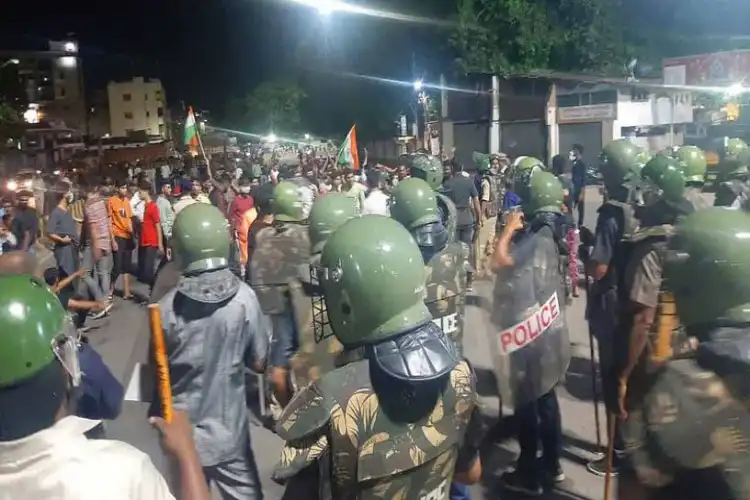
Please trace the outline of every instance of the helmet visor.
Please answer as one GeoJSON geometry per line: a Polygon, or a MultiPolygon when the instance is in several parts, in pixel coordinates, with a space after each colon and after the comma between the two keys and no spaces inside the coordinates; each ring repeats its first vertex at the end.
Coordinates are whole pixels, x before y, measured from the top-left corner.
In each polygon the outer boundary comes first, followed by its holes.
{"type": "Polygon", "coordinates": [[[71,378],[72,385],[77,388],[81,382],[82,372],[79,360],[79,352],[81,345],[81,336],[71,321],[66,321],[63,331],[51,341],[51,347],[57,359],[62,365],[71,378]]]}

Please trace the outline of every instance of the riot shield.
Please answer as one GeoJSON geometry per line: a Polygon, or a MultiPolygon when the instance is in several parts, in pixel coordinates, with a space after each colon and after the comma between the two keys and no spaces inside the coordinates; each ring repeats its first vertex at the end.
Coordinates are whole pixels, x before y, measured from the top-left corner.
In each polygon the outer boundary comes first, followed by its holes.
{"type": "Polygon", "coordinates": [[[292,283],[289,290],[293,313],[298,335],[299,345],[298,350],[292,359],[292,369],[296,386],[304,387],[322,375],[334,369],[337,356],[342,352],[343,346],[333,334],[328,318],[322,290],[317,283],[314,267],[310,265],[309,270],[301,270],[299,279],[292,283]]]}
{"type": "Polygon", "coordinates": [[[255,235],[255,246],[250,261],[249,272],[250,270],[249,282],[256,294],[264,314],[281,314],[289,312],[289,287],[291,282],[297,279],[299,267],[309,262],[310,248],[307,225],[298,223],[284,223],[280,225],[262,229],[255,235]]]}
{"type": "Polygon", "coordinates": [[[448,243],[452,243],[455,239],[458,214],[455,205],[452,200],[443,194],[439,193],[436,193],[436,199],[443,224],[449,236],[448,243]]]}
{"type": "Polygon", "coordinates": [[[522,234],[512,245],[513,267],[501,270],[488,297],[482,297],[484,326],[490,345],[497,382],[503,406],[515,409],[534,401],[552,389],[564,376],[570,361],[571,351],[565,312],[565,300],[564,278],[560,272],[558,248],[550,228],[544,227],[535,233],[522,234]]]}
{"type": "Polygon", "coordinates": [[[445,334],[454,341],[459,354],[463,354],[463,335],[467,271],[466,262],[469,251],[465,243],[455,242],[446,246],[444,250],[436,254],[426,263],[427,273],[425,302],[433,318],[433,322],[442,329],[445,334]]]}

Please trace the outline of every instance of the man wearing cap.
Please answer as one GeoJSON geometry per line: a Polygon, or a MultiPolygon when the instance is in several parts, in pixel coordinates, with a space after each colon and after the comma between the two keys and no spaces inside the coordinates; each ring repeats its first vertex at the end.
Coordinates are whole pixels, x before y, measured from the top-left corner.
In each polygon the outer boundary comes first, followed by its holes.
{"type": "Polygon", "coordinates": [[[230,243],[228,222],[223,214],[210,204],[194,203],[181,210],[175,220],[172,232],[172,247],[174,262],[180,273],[176,286],[159,300],[170,368],[174,406],[187,412],[193,425],[197,450],[207,479],[216,485],[223,499],[253,500],[262,498],[260,482],[250,443],[249,418],[246,402],[245,363],[256,372],[263,373],[270,335],[254,291],[229,270],[230,243]]]}

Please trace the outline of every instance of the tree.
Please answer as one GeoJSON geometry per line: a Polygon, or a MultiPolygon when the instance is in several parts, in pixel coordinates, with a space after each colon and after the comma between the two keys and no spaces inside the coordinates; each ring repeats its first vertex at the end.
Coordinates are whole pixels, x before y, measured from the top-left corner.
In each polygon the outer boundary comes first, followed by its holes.
{"type": "Polygon", "coordinates": [[[458,13],[457,26],[452,37],[452,43],[458,54],[459,67],[466,73],[509,74],[543,70],[622,74],[633,49],[624,41],[625,32],[619,21],[620,6],[617,0],[457,0],[458,13]]]}
{"type": "Polygon", "coordinates": [[[234,125],[245,127],[260,131],[275,130],[284,133],[299,128],[300,124],[300,106],[307,96],[300,86],[295,83],[282,81],[268,81],[257,86],[245,97],[232,99],[228,105],[227,115],[234,125]]]}

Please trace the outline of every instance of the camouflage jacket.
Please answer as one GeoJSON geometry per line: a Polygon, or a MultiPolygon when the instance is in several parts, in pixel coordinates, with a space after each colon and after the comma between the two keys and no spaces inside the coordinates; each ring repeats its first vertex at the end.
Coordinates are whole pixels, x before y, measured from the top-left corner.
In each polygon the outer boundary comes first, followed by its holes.
{"type": "Polygon", "coordinates": [[[250,276],[249,281],[256,294],[265,314],[282,314],[288,312],[288,303],[287,294],[290,282],[297,278],[300,266],[308,263],[310,256],[310,246],[307,226],[301,224],[286,223],[261,229],[255,236],[255,247],[249,265],[250,276]]]}
{"type": "Polygon", "coordinates": [[[732,179],[721,183],[717,187],[715,195],[714,206],[718,206],[729,207],[735,209],[743,209],[747,210],[750,203],[750,187],[746,181],[736,179],[732,179]]]}
{"type": "Polygon", "coordinates": [[[468,247],[458,241],[449,245],[426,263],[427,275],[425,303],[428,307],[433,318],[433,322],[442,329],[445,334],[453,340],[460,355],[462,355],[463,327],[464,323],[466,280],[467,276],[465,263],[468,255],[468,247]]]}
{"type": "Polygon", "coordinates": [[[653,374],[638,387],[628,387],[627,405],[628,417],[622,426],[627,452],[639,482],[650,489],[665,493],[699,489],[702,493],[697,496],[679,494],[674,498],[706,498],[709,490],[715,497],[729,500],[750,498],[750,483],[746,480],[750,472],[750,414],[747,409],[747,362],[711,353],[709,347],[701,343],[695,358],[669,361],[657,372],[653,374]],[[717,369],[706,367],[713,364],[717,369]]]}
{"type": "Polygon", "coordinates": [[[446,498],[459,454],[459,448],[476,405],[475,380],[468,364],[462,361],[432,392],[423,387],[418,391],[411,385],[402,387],[392,379],[378,381],[371,379],[369,361],[356,351],[348,351],[354,360],[321,377],[296,395],[284,411],[277,425],[277,432],[286,442],[273,475],[274,481],[285,482],[315,464],[318,475],[318,499],[325,500],[336,498],[372,499],[446,498]],[[377,391],[372,386],[380,384],[387,386],[377,391]]]}

